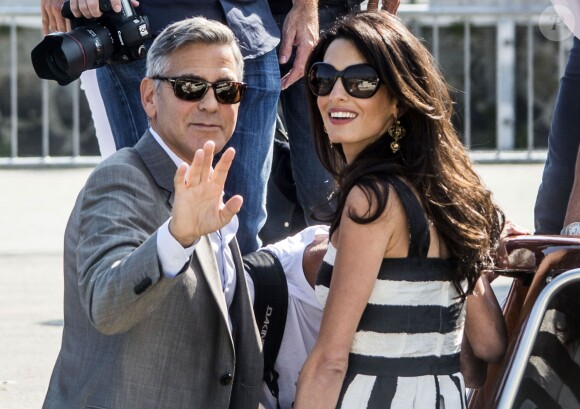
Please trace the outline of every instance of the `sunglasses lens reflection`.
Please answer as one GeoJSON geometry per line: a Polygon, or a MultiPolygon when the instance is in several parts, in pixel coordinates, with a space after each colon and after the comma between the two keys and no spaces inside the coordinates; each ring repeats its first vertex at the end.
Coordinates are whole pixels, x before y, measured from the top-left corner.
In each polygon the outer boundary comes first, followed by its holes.
{"type": "Polygon", "coordinates": [[[202,99],[207,91],[209,84],[202,82],[195,82],[179,79],[175,81],[174,89],[176,97],[188,101],[196,101],[202,99]]]}
{"type": "Polygon", "coordinates": [[[359,98],[369,98],[375,94],[379,84],[379,78],[373,67],[366,65],[358,65],[358,66],[347,68],[343,75],[343,83],[347,91],[351,96],[359,98]]]}
{"type": "Polygon", "coordinates": [[[236,82],[223,82],[214,84],[215,95],[218,102],[225,104],[234,104],[240,102],[244,94],[246,88],[244,84],[236,82]]]}
{"type": "Polygon", "coordinates": [[[379,79],[377,73],[371,65],[365,64],[360,64],[347,67],[344,71],[337,71],[332,65],[324,63],[315,63],[312,67],[309,73],[309,85],[312,92],[318,96],[324,96],[329,95],[332,90],[337,79],[341,78],[346,91],[351,96],[358,98],[369,98],[374,95],[379,86],[379,79]]]}
{"type": "Polygon", "coordinates": [[[245,91],[246,85],[242,83],[233,81],[222,81],[211,84],[201,81],[193,81],[185,79],[176,79],[174,87],[175,96],[180,99],[191,102],[201,100],[207,92],[210,86],[214,88],[216,100],[220,103],[225,104],[235,104],[241,101],[245,91]]]}

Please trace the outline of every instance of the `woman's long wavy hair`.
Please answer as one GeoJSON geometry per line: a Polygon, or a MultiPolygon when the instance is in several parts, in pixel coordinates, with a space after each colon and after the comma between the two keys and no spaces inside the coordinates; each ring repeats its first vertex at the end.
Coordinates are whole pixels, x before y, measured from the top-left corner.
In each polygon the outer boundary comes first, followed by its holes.
{"type": "Polygon", "coordinates": [[[369,223],[377,219],[385,210],[389,191],[386,180],[390,176],[398,176],[412,185],[418,193],[426,213],[443,237],[459,266],[453,281],[462,298],[471,292],[482,271],[492,268],[495,251],[503,225],[503,215],[473,169],[471,161],[452,124],[453,106],[446,83],[428,51],[397,17],[381,10],[349,15],[337,21],[334,26],[323,34],[308,59],[305,72],[308,73],[314,63],[322,61],[329,44],[339,38],[351,41],[378,73],[381,85],[386,87],[389,95],[398,98],[401,125],[405,127],[407,135],[399,141],[400,149],[395,155],[390,148],[391,137],[384,135],[361,152],[350,164],[346,163],[344,152],[339,144],[332,146],[326,133],[315,95],[308,91],[315,147],[322,164],[336,179],[338,188],[334,198],[336,206],[334,213],[316,216],[331,224],[331,234],[338,228],[348,192],[355,186],[359,186],[365,193],[369,201],[369,209],[363,216],[349,212],[349,217],[358,223],[369,223]],[[462,280],[467,280],[467,292],[462,289],[462,280]]]}

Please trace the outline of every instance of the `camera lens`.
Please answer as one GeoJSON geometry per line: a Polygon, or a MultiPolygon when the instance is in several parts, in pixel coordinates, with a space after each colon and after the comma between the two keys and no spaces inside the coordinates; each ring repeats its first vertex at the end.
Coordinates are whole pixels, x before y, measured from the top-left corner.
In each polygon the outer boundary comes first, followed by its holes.
{"type": "Polygon", "coordinates": [[[66,73],[69,67],[67,59],[65,54],[62,49],[58,48],[54,48],[52,53],[48,56],[49,60],[49,65],[54,66],[56,70],[66,73]]]}
{"type": "Polygon", "coordinates": [[[83,71],[103,66],[115,51],[113,40],[108,29],[98,23],[95,23],[80,27],[66,33],[54,33],[47,36],[33,50],[31,54],[33,66],[38,76],[44,79],[56,80],[61,85],[66,85],[79,78],[83,71]]]}

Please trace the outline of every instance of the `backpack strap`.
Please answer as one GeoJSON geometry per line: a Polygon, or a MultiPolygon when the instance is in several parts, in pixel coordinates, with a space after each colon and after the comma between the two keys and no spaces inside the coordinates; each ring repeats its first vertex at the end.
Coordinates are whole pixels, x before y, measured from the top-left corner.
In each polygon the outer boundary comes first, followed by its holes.
{"type": "Polygon", "coordinates": [[[277,402],[277,408],[280,409],[279,398],[278,373],[273,369],[276,361],[284,333],[288,306],[288,288],[285,274],[281,264],[276,255],[269,250],[263,249],[246,255],[243,259],[245,269],[252,278],[254,285],[254,313],[257,325],[263,345],[264,369],[263,379],[277,402]]]}

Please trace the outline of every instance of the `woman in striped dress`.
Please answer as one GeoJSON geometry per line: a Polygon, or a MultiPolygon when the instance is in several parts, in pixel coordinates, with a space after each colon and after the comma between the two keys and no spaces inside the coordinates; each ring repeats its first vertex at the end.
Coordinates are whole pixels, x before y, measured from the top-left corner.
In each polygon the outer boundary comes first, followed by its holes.
{"type": "MultiPolygon", "coordinates": [[[[465,381],[460,371],[461,354],[487,361],[499,360],[505,351],[505,329],[499,308],[482,271],[489,270],[503,223],[503,216],[480,181],[451,123],[452,105],[446,85],[427,50],[396,17],[384,12],[367,12],[344,18],[324,34],[310,56],[306,69],[316,149],[321,161],[337,180],[336,211],[326,217],[331,226],[329,247],[318,275],[316,293],[325,307],[319,337],[301,372],[294,409],[355,408],[465,408],[465,381]]],[[[461,363],[479,362],[475,358],[461,363]]]]}

